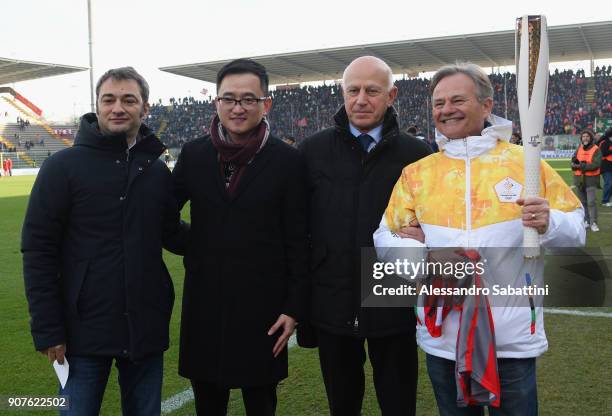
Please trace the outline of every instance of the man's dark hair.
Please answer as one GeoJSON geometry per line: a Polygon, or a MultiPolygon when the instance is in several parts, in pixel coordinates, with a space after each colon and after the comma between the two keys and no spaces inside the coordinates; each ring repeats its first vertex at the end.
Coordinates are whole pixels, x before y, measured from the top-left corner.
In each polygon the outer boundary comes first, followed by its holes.
{"type": "Polygon", "coordinates": [[[114,80],[133,80],[137,82],[140,90],[141,97],[144,103],[148,103],[149,93],[149,87],[146,81],[132,66],[110,69],[101,76],[96,85],[96,102],[98,98],[101,85],[110,78],[114,80]]]}
{"type": "Polygon", "coordinates": [[[269,80],[268,75],[264,66],[250,59],[240,58],[242,59],[237,59],[228,63],[221,68],[217,74],[216,83],[217,91],[218,91],[222,81],[226,76],[234,74],[243,74],[250,73],[255,75],[259,78],[261,87],[264,95],[268,96],[268,90],[269,80]]]}

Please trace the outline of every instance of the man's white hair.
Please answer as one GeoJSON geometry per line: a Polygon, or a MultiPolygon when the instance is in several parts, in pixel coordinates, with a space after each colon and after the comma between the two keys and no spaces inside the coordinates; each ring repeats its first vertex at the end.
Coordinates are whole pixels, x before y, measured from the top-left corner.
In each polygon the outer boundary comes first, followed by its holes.
{"type": "Polygon", "coordinates": [[[342,86],[344,90],[346,82],[347,73],[351,68],[354,64],[358,64],[364,61],[368,62],[372,65],[379,66],[381,70],[385,72],[387,76],[387,90],[390,91],[394,85],[393,80],[393,76],[392,71],[388,64],[381,59],[377,57],[373,56],[362,56],[353,60],[345,69],[343,73],[342,82],[342,86]]]}

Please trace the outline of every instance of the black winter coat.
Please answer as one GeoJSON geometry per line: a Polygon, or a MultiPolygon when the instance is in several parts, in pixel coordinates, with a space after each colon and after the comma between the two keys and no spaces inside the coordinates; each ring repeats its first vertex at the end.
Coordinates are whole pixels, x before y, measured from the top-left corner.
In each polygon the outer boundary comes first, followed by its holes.
{"type": "Polygon", "coordinates": [[[387,335],[400,332],[415,331],[415,318],[412,312],[403,308],[361,308],[360,283],[361,247],[373,247],[373,233],[378,227],[389,200],[391,192],[404,167],[430,154],[432,150],[423,141],[399,132],[395,110],[391,107],[386,113],[383,123],[382,139],[368,154],[364,153],[358,140],[351,134],[346,110],[342,107],[335,115],[335,126],[315,134],[304,141],[300,148],[306,159],[310,192],[312,254],[311,263],[312,295],[311,321],[315,326],[337,334],[362,337],[387,335]]]}
{"type": "Polygon", "coordinates": [[[231,387],[255,386],[275,383],[287,376],[287,349],[275,359],[271,352],[280,332],[270,336],[266,333],[282,313],[301,321],[308,304],[307,198],[304,165],[298,152],[272,136],[244,171],[233,199],[229,197],[221,173],[217,152],[207,136],[185,144],[173,172],[180,207],[189,199],[191,203],[191,224],[190,243],[184,261],[186,271],[182,306],[179,372],[184,377],[231,387]]]}
{"type": "Polygon", "coordinates": [[[608,161],[606,158],[612,155],[612,137],[604,137],[598,144],[600,148],[602,156],[601,169],[602,174],[606,172],[612,172],[612,161],[608,161]]]}
{"type": "Polygon", "coordinates": [[[163,162],[157,159],[165,148],[144,124],[140,129],[141,140],[128,152],[125,135],[104,136],[98,131],[96,115],[88,114],[83,117],[73,146],[49,157],[42,166],[32,190],[22,231],[22,247],[25,284],[31,319],[32,334],[37,351],[65,342],[68,354],[79,355],[126,357],[136,360],[149,354],[162,352],[168,348],[168,326],[174,298],[173,285],[162,258],[162,242],[179,254],[182,250],[181,243],[186,237],[179,226],[179,212],[173,194],[171,173],[163,162]]]}

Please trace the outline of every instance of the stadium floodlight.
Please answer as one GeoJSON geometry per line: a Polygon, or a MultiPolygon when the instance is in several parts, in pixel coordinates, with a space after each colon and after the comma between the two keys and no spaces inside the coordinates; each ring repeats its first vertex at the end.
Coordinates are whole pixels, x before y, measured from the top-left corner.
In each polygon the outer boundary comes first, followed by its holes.
{"type": "Polygon", "coordinates": [[[89,62],[90,70],[89,68],[90,86],[90,101],[91,113],[95,112],[94,88],[93,69],[93,51],[92,28],[92,15],[91,0],[87,0],[88,22],[88,44],[89,62]]]}

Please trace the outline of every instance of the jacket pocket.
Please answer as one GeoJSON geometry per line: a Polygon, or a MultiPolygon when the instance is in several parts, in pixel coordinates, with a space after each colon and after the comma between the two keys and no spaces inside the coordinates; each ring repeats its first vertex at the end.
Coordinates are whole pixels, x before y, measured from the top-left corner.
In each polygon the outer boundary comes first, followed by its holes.
{"type": "Polygon", "coordinates": [[[78,302],[87,273],[90,264],[90,260],[82,260],[75,263],[74,267],[71,271],[71,276],[65,276],[65,278],[68,282],[69,286],[68,291],[68,301],[70,313],[80,319],[80,315],[78,307],[78,302]]]}
{"type": "Polygon", "coordinates": [[[165,307],[165,311],[167,315],[167,319],[169,320],[172,313],[175,298],[175,294],[173,282],[166,266],[162,260],[162,285],[163,289],[162,300],[165,307]]]}

